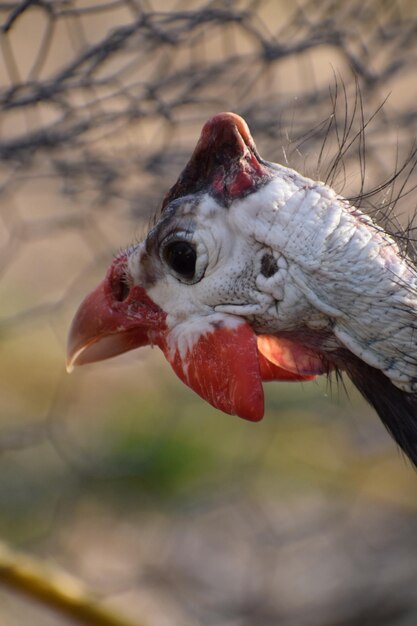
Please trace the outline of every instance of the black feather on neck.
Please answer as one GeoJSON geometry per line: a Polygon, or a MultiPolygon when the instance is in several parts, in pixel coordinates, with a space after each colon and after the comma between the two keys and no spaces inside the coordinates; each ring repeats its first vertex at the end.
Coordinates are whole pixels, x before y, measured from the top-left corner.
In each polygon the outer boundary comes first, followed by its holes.
{"type": "Polygon", "coordinates": [[[383,423],[400,447],[417,468],[417,394],[409,393],[403,391],[394,385],[387,376],[380,371],[366,364],[349,353],[347,359],[343,358],[343,369],[363,396],[376,410],[383,423]]]}

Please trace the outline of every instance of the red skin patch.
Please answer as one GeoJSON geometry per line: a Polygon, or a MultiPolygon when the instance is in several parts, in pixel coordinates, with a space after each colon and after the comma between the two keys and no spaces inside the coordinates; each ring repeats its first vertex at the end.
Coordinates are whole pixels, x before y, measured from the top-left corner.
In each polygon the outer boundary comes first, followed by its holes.
{"type": "Polygon", "coordinates": [[[233,414],[252,421],[259,421],[264,415],[264,397],[258,359],[258,353],[255,334],[247,323],[243,322],[233,328],[222,326],[202,335],[185,355],[181,356],[177,349],[174,354],[163,345],[163,349],[166,357],[181,380],[214,407],[228,414],[233,414]]]}
{"type": "Polygon", "coordinates": [[[279,381],[286,382],[299,382],[313,380],[317,375],[302,375],[288,371],[267,360],[259,351],[258,353],[259,364],[262,381],[265,382],[279,381]]]}
{"type": "Polygon", "coordinates": [[[328,372],[328,366],[319,356],[309,349],[300,344],[291,341],[287,339],[268,335],[261,335],[257,337],[257,344],[260,354],[266,359],[268,363],[277,366],[288,373],[291,373],[299,378],[294,378],[294,380],[303,380],[317,376],[328,372]]]}

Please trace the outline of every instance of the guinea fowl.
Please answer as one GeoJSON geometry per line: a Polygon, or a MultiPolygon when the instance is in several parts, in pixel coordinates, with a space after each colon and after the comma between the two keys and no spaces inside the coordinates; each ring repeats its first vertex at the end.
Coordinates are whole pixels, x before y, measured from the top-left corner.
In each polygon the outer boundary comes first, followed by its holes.
{"type": "Polygon", "coordinates": [[[245,121],[234,113],[220,113],[205,124],[191,159],[163,201],[160,217],[144,241],[127,249],[114,259],[103,282],[83,301],[71,326],[68,347],[68,368],[108,358],[145,345],[158,345],[180,379],[216,408],[256,422],[264,413],[263,380],[305,381],[333,371],[345,372],[376,411],[401,448],[417,466],[417,274],[412,262],[401,252],[394,239],[366,215],[324,183],[313,181],[286,167],[261,159],[245,121]]]}

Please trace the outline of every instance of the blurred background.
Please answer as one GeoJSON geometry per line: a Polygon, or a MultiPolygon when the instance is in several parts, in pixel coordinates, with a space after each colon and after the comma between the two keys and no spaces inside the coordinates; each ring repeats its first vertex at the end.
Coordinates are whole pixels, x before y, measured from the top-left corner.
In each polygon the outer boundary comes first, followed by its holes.
{"type": "MultiPolygon", "coordinates": [[[[409,626],[417,622],[417,476],[384,431],[376,415],[349,385],[323,379],[309,384],[268,385],[265,420],[256,425],[216,412],[176,380],[161,354],[148,348],[67,374],[64,367],[66,334],[80,300],[96,283],[117,251],[141,238],[165,194],[185,164],[206,118],[222,110],[233,110],[246,118],[262,155],[325,181],[396,230],[398,221],[408,224],[417,206],[413,160],[409,160],[417,134],[417,6],[413,0],[297,0],[224,0],[219,2],[136,0],[0,0],[0,539],[15,548],[57,565],[88,585],[107,606],[147,626],[277,626],[409,626]]],[[[0,625],[65,626],[64,618],[0,585],[0,625]]]]}

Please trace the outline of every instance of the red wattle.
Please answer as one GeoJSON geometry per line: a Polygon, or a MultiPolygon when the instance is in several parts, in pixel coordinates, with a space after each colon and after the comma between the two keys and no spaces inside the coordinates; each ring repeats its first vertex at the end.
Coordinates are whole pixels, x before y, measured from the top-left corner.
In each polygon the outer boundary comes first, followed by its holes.
{"type": "Polygon", "coordinates": [[[279,381],[286,382],[296,382],[313,380],[317,375],[303,375],[288,371],[270,361],[259,352],[258,355],[261,377],[263,382],[279,381]]]}
{"type": "MultiPolygon", "coordinates": [[[[308,380],[324,373],[328,372],[328,366],[320,357],[307,347],[284,338],[266,335],[261,335],[257,337],[257,345],[260,355],[265,358],[268,362],[290,374],[291,373],[298,378],[279,378],[276,380],[308,380]]],[[[266,366],[261,364],[261,368],[266,366]]],[[[272,366],[268,365],[269,369],[272,366]]]]}
{"type": "MultiPolygon", "coordinates": [[[[173,345],[173,337],[168,337],[166,344],[161,346],[172,367],[181,380],[214,407],[229,414],[233,414],[252,421],[259,421],[264,415],[264,399],[261,375],[259,367],[256,337],[250,326],[246,322],[235,323],[231,326],[221,321],[215,321],[208,325],[209,330],[201,334],[190,347],[180,350],[179,341],[173,345]]],[[[175,336],[179,337],[178,326],[175,330],[175,336]]],[[[184,333],[187,333],[187,323],[184,323],[184,333]]]]}
{"type": "Polygon", "coordinates": [[[192,341],[193,330],[188,320],[177,326],[166,335],[162,335],[158,343],[175,372],[181,380],[214,407],[229,414],[234,414],[252,421],[259,421],[264,415],[264,401],[262,381],[309,381],[325,369],[321,360],[308,349],[300,345],[270,336],[256,336],[250,325],[242,321],[215,318],[212,322],[208,319],[200,334],[192,341]]]}

